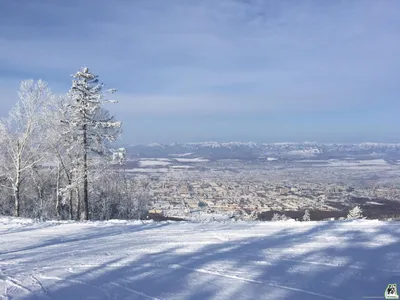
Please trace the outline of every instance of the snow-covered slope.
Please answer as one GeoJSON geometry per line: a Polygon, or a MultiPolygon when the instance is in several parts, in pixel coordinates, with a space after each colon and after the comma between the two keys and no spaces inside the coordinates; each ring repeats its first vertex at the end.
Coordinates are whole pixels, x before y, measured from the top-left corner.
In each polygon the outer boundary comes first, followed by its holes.
{"type": "Polygon", "coordinates": [[[4,218],[0,221],[0,299],[202,299],[362,299],[366,297],[382,297],[388,283],[400,283],[400,223],[386,223],[375,221],[325,222],[211,223],[148,223],[119,221],[80,223],[57,222],[37,223],[27,220],[4,218]]]}

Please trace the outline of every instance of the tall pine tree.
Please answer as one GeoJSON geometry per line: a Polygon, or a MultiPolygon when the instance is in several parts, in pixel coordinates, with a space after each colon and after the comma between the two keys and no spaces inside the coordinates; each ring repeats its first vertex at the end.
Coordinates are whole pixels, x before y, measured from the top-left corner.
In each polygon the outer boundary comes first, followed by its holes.
{"type": "MultiPolygon", "coordinates": [[[[116,121],[103,106],[103,104],[117,101],[105,99],[103,93],[104,84],[99,82],[98,76],[91,73],[88,68],[83,68],[73,76],[72,86],[68,94],[70,101],[63,121],[71,130],[66,131],[71,135],[69,140],[73,141],[71,148],[77,156],[76,164],[77,174],[75,180],[78,182],[77,195],[78,218],[88,220],[89,216],[89,175],[90,163],[96,158],[104,161],[109,159],[109,145],[121,134],[121,122],[116,121]],[[80,190],[83,196],[79,195],[80,190]],[[83,210],[82,205],[80,198],[83,202],[83,210]]],[[[107,90],[113,93],[116,90],[107,90]]]]}

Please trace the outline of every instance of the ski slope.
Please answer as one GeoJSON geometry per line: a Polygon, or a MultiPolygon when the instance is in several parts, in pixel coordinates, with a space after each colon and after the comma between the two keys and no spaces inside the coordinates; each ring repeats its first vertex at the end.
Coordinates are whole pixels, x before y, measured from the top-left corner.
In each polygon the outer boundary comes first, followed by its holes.
{"type": "Polygon", "coordinates": [[[400,223],[386,223],[377,221],[283,222],[235,222],[217,223],[133,222],[117,221],[78,223],[72,222],[53,222],[37,223],[30,220],[7,218],[0,218],[0,299],[69,299],[219,299],[373,299],[383,299],[384,291],[388,283],[400,283],[400,223]]]}

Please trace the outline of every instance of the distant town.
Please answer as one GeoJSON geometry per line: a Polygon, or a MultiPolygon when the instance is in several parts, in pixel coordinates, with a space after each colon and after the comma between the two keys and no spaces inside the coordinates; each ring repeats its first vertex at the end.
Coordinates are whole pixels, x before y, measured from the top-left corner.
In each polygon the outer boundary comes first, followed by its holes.
{"type": "Polygon", "coordinates": [[[311,217],[317,220],[344,217],[352,207],[359,205],[363,210],[365,216],[369,218],[397,218],[400,214],[400,183],[398,179],[400,174],[400,164],[381,157],[346,158],[324,159],[318,156],[319,152],[315,151],[305,156],[298,156],[289,158],[281,153],[280,158],[260,157],[256,159],[217,159],[196,156],[196,153],[168,155],[164,157],[155,157],[129,158],[124,169],[145,186],[151,200],[150,211],[157,214],[185,219],[198,218],[212,219],[225,218],[234,218],[240,220],[254,219],[269,220],[275,212],[298,218],[308,209],[311,213],[311,217]]]}

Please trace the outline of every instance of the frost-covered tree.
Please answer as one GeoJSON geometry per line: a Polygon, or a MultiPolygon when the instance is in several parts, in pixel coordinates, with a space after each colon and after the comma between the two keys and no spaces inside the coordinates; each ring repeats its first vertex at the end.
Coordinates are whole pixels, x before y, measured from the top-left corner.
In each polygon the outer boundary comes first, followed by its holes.
{"type": "Polygon", "coordinates": [[[272,217],[271,221],[281,221],[290,220],[290,218],[283,214],[274,213],[273,217],[272,217]]]}
{"type": "Polygon", "coordinates": [[[65,96],[60,96],[58,97],[54,97],[54,101],[51,104],[51,108],[48,112],[46,118],[51,130],[47,140],[52,161],[55,168],[55,186],[56,191],[55,200],[55,211],[58,218],[66,218],[66,213],[68,213],[68,218],[73,220],[74,197],[73,197],[75,189],[78,184],[77,180],[74,176],[75,171],[74,168],[77,164],[78,157],[78,153],[76,145],[75,127],[69,125],[67,120],[71,119],[69,113],[70,103],[70,99],[65,96]]]}
{"type": "Polygon", "coordinates": [[[112,218],[115,219],[140,219],[145,217],[153,199],[149,178],[137,179],[133,179],[124,171],[120,169],[107,170],[97,170],[95,176],[97,177],[92,186],[91,193],[92,197],[91,202],[91,218],[103,220],[112,218]]]}
{"type": "Polygon", "coordinates": [[[310,213],[309,210],[305,210],[305,212],[302,218],[303,221],[311,221],[310,213]]]}
{"type": "Polygon", "coordinates": [[[3,160],[0,166],[3,179],[3,187],[7,188],[12,193],[14,200],[14,216],[20,216],[21,208],[20,209],[23,184],[31,173],[32,169],[38,166],[47,154],[46,149],[46,136],[47,128],[44,116],[44,112],[53,95],[45,82],[40,80],[36,82],[32,80],[26,80],[21,83],[19,93],[18,91],[19,100],[9,114],[9,118],[1,120],[0,125],[0,136],[2,137],[1,150],[3,160]]]}
{"type": "Polygon", "coordinates": [[[121,123],[116,121],[102,106],[107,102],[115,102],[104,99],[103,92],[104,85],[98,82],[98,78],[85,68],[75,74],[70,91],[67,95],[57,97],[53,95],[45,82],[29,80],[23,81],[19,93],[20,99],[7,118],[0,121],[0,213],[39,218],[89,219],[89,207],[93,212],[93,218],[125,217],[134,218],[139,216],[148,199],[144,193],[139,197],[132,198],[134,187],[130,188],[130,179],[120,182],[121,178],[115,173],[110,173],[110,163],[123,164],[126,154],[125,148],[110,150],[111,144],[121,132],[121,123]],[[121,198],[126,205],[121,205],[121,198]],[[89,198],[93,199],[89,206],[89,198]],[[117,176],[113,178],[110,174],[117,176]]]}
{"type": "Polygon", "coordinates": [[[117,149],[111,150],[112,152],[112,163],[114,164],[119,163],[117,164],[123,165],[126,159],[126,149],[124,148],[119,148],[117,149]]]}
{"type": "Polygon", "coordinates": [[[348,216],[347,214],[347,218],[348,220],[357,219],[362,219],[363,217],[362,213],[362,209],[358,206],[355,207],[349,211],[348,216]]]}
{"type": "MultiPolygon", "coordinates": [[[[113,116],[110,116],[109,112],[103,108],[103,104],[117,101],[105,99],[103,93],[104,84],[100,83],[97,76],[90,72],[88,68],[83,68],[73,76],[72,86],[68,94],[70,101],[65,112],[65,116],[63,123],[67,125],[69,130],[67,134],[72,141],[69,151],[76,153],[77,157],[74,176],[79,183],[79,187],[75,187],[78,199],[78,218],[89,220],[89,175],[90,167],[93,166],[94,156],[101,157],[105,160],[110,156],[109,147],[111,142],[115,141],[121,132],[121,122],[115,121],[113,116]],[[80,190],[82,193],[83,209],[81,209],[80,190]]],[[[112,93],[116,90],[108,90],[112,93]]]]}

